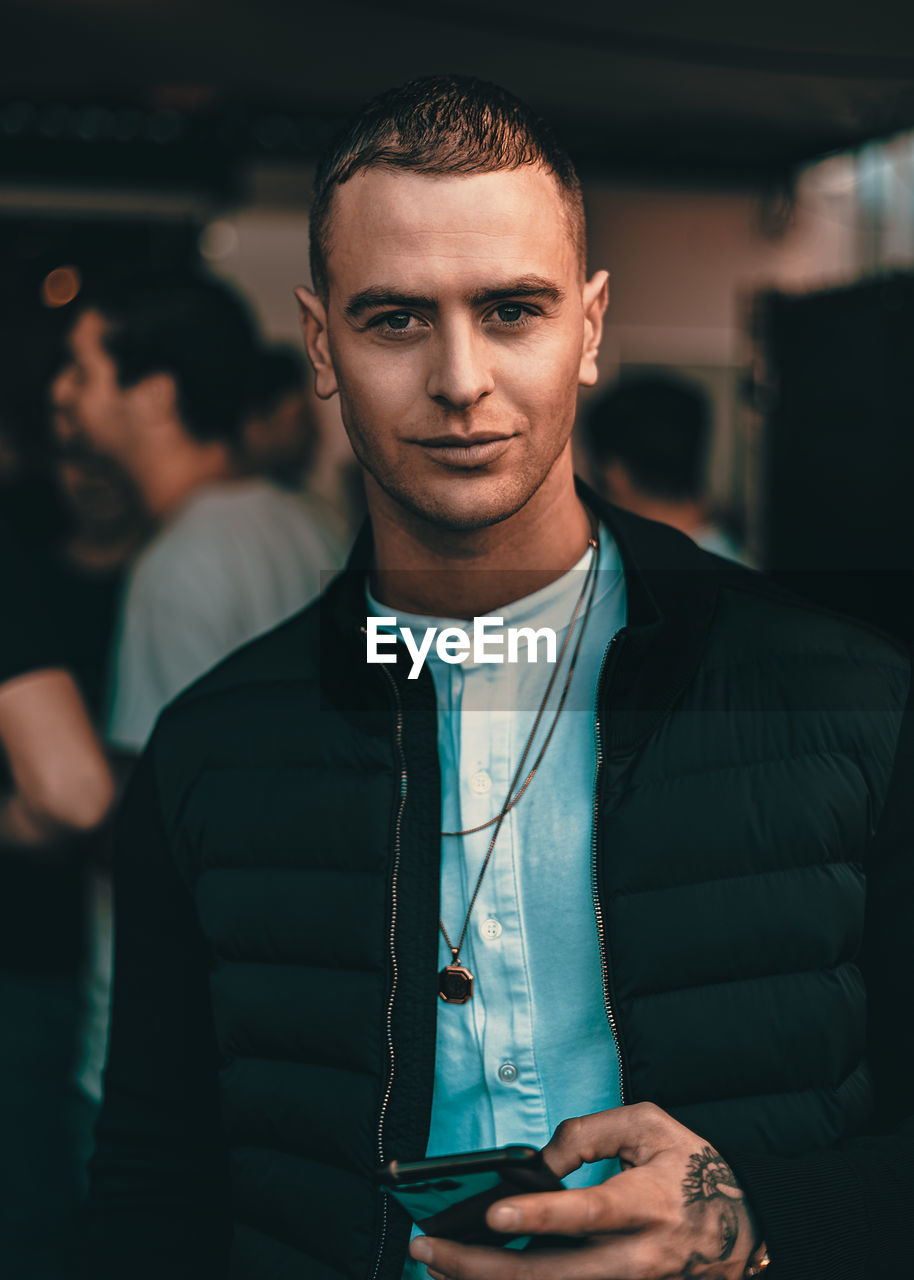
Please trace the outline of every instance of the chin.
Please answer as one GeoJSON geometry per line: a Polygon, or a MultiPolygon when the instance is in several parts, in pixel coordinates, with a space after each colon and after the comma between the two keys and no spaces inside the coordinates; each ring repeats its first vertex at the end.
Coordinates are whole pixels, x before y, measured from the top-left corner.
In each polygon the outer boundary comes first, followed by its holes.
{"type": "Polygon", "coordinates": [[[455,532],[469,532],[489,528],[508,519],[522,509],[535,490],[520,483],[506,485],[502,483],[490,486],[479,485],[463,486],[463,492],[458,492],[457,483],[437,492],[431,488],[421,491],[388,490],[389,495],[401,506],[436,529],[455,532]]]}

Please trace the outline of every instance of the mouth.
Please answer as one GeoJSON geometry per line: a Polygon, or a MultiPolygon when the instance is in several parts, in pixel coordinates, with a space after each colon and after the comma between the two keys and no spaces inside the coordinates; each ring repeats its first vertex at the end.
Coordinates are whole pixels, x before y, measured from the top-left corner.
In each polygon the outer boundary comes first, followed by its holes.
{"type": "Polygon", "coordinates": [[[502,435],[491,433],[480,433],[472,436],[445,435],[415,442],[436,462],[453,469],[471,469],[481,467],[495,461],[505,453],[514,438],[514,434],[502,435]]]}

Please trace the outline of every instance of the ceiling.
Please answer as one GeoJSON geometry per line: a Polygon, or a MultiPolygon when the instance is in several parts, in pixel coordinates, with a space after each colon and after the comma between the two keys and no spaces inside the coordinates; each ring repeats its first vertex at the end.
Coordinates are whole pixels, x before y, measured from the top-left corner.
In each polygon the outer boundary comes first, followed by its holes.
{"type": "Polygon", "coordinates": [[[694,172],[726,180],[783,170],[801,160],[914,126],[914,3],[884,0],[825,3],[807,0],[768,0],[757,8],[721,0],[647,0],[624,6],[590,0],[392,0],[340,0],[319,6],[303,0],[6,0],[0,43],[0,102],[166,102],[188,115],[231,118],[231,110],[288,111],[312,125],[297,134],[299,151],[314,150],[340,115],[382,88],[431,71],[463,71],[501,82],[542,111],[557,127],[583,168],[597,171],[694,172]]]}

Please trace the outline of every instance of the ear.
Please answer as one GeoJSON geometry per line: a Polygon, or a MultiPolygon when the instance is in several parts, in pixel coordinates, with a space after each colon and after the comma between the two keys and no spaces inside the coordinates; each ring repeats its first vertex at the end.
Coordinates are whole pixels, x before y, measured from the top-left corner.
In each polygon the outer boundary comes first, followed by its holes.
{"type": "Polygon", "coordinates": [[[300,308],[306,348],[315,373],[315,392],[320,399],[329,400],[338,390],[338,384],[330,353],[327,325],[326,307],[318,296],[303,287],[297,287],[294,292],[300,308]]]}
{"type": "Polygon", "coordinates": [[[603,319],[609,300],[609,274],[602,269],[585,283],[582,294],[584,317],[584,336],[579,373],[579,386],[594,386],[598,377],[597,359],[603,331],[603,319]]]}
{"type": "Polygon", "coordinates": [[[146,376],[128,390],[128,394],[131,398],[134,410],[142,421],[156,426],[162,423],[169,422],[178,417],[178,400],[176,383],[173,376],[165,372],[158,372],[146,376]]]}

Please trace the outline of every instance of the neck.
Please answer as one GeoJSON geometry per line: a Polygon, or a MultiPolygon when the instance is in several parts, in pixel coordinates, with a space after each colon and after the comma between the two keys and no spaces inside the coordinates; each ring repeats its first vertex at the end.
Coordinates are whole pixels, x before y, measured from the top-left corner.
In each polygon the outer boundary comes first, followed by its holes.
{"type": "Polygon", "coordinates": [[[402,509],[367,476],[366,490],[375,543],[375,560],[371,583],[374,595],[391,607],[412,613],[466,618],[482,616],[545,587],[569,570],[583,556],[592,533],[592,519],[576,494],[570,456],[562,456],[545,481],[520,510],[499,523],[482,529],[454,530],[432,524],[402,509]]]}
{"type": "Polygon", "coordinates": [[[156,446],[134,458],[131,472],[146,509],[157,522],[165,519],[177,509],[193,491],[210,482],[232,478],[236,473],[231,454],[226,444],[220,441],[200,443],[188,438],[183,432],[166,439],[156,440],[156,446]]]}

